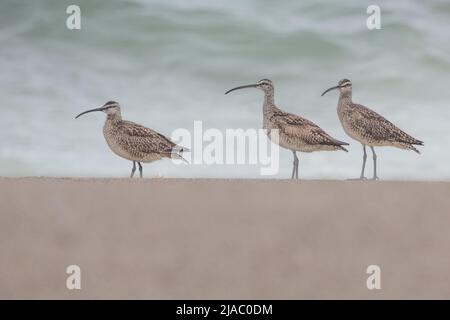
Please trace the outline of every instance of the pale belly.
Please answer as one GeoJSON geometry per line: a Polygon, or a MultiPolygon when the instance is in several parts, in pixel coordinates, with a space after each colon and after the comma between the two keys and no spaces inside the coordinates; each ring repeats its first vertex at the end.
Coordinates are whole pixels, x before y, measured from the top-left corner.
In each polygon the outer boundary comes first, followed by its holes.
{"type": "Polygon", "coordinates": [[[132,161],[142,162],[147,163],[159,160],[163,157],[160,154],[154,153],[146,153],[140,152],[133,150],[128,150],[116,142],[114,138],[109,136],[105,133],[105,139],[108,145],[113,152],[120,157],[132,161]]]}
{"type": "Polygon", "coordinates": [[[331,151],[336,150],[336,146],[316,145],[312,145],[305,142],[298,138],[294,139],[280,132],[279,133],[279,137],[277,142],[272,136],[272,132],[268,130],[267,134],[270,140],[278,145],[283,148],[296,151],[310,153],[308,152],[321,151],[331,151]]]}
{"type": "Polygon", "coordinates": [[[342,119],[341,123],[345,133],[353,139],[358,141],[361,142],[365,141],[365,139],[359,132],[354,130],[350,124],[349,122],[344,119],[342,119]]]}

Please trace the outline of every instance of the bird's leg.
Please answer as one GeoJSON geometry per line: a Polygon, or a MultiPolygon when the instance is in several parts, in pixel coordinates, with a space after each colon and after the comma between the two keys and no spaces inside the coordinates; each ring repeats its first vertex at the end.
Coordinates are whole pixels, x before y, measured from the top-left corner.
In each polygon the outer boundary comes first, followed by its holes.
{"type": "Polygon", "coordinates": [[[136,170],[136,165],[135,161],[133,161],[133,165],[131,173],[130,178],[133,178],[134,174],[136,170]]]}
{"type": "Polygon", "coordinates": [[[372,153],[373,155],[373,159],[374,171],[373,178],[371,179],[375,180],[379,180],[379,177],[377,175],[377,156],[376,154],[373,146],[371,146],[372,153]]]}
{"type": "Polygon", "coordinates": [[[366,161],[367,158],[366,147],[367,146],[363,145],[363,161],[360,177],[361,180],[364,180],[365,178],[364,174],[366,161]]]}
{"type": "MultiPolygon", "coordinates": [[[[293,167],[291,177],[291,179],[294,179],[295,171],[295,158],[294,156],[293,167]]],[[[295,156],[295,152],[293,152],[294,154],[295,156]]]]}
{"type": "Polygon", "coordinates": [[[291,179],[294,179],[294,175],[295,176],[297,180],[298,178],[298,165],[299,161],[295,151],[291,151],[293,152],[294,159],[293,164],[293,168],[292,172],[291,179]]]}
{"type": "Polygon", "coordinates": [[[142,166],[140,162],[138,162],[139,170],[140,174],[140,178],[143,178],[143,170],[142,166]]]}

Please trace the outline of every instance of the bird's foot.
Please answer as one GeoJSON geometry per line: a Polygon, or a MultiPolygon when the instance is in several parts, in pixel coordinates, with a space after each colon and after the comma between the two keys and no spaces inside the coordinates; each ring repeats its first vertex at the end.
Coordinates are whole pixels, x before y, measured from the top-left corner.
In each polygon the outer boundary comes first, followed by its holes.
{"type": "Polygon", "coordinates": [[[374,176],[374,178],[373,176],[371,180],[376,181],[381,179],[377,176],[374,176]]]}

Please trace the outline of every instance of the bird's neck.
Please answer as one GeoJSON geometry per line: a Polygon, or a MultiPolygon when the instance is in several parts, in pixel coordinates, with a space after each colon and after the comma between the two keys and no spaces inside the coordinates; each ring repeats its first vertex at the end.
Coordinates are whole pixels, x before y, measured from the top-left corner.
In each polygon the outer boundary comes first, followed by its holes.
{"type": "Polygon", "coordinates": [[[339,101],[340,100],[342,102],[347,102],[351,103],[352,101],[352,93],[350,92],[343,92],[345,93],[340,93],[339,101]]]}
{"type": "Polygon", "coordinates": [[[273,91],[271,92],[265,92],[265,94],[263,108],[264,113],[265,113],[270,110],[274,108],[275,104],[274,101],[274,93],[273,91]]]}
{"type": "Polygon", "coordinates": [[[121,114],[119,113],[114,113],[112,114],[107,114],[107,121],[121,121],[122,119],[121,114]]]}
{"type": "Polygon", "coordinates": [[[265,93],[265,95],[263,107],[263,129],[268,129],[270,125],[270,124],[269,120],[276,109],[276,107],[274,101],[274,96],[273,92],[267,92],[269,93],[265,93]]]}

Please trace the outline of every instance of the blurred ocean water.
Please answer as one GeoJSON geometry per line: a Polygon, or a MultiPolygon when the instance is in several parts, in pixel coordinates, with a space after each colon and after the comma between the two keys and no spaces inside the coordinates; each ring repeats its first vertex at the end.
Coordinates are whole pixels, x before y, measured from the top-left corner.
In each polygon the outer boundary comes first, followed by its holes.
{"type": "MultiPolygon", "coordinates": [[[[425,141],[421,155],[392,148],[378,148],[379,176],[385,179],[450,179],[450,126],[450,2],[442,0],[422,1],[380,1],[382,29],[369,31],[366,26],[366,9],[373,1],[294,1],[180,0],[76,1],[81,8],[82,30],[67,30],[66,25],[66,9],[73,1],[50,1],[2,0],[0,7],[0,176],[103,176],[126,177],[131,167],[130,163],[112,154],[102,136],[103,114],[93,114],[74,121],[74,116],[85,109],[99,106],[110,99],[121,102],[123,118],[143,124],[168,135],[176,128],[192,129],[194,120],[203,120],[204,128],[260,128],[262,124],[262,93],[256,90],[241,91],[225,96],[224,92],[232,87],[266,78],[275,82],[277,104],[283,109],[303,116],[315,122],[336,138],[351,143],[349,153],[327,152],[300,155],[300,176],[306,178],[345,178],[358,176],[362,157],[361,145],[344,134],[336,114],[337,92],[320,97],[324,89],[336,84],[340,78],[352,79],[354,101],[369,106],[415,137],[425,141]]],[[[177,166],[166,160],[144,166],[145,176],[260,178],[258,166],[177,166]]],[[[291,152],[281,150],[281,168],[277,178],[289,178],[292,163],[291,152]]],[[[371,173],[371,163],[367,162],[367,173],[371,173]]]]}

